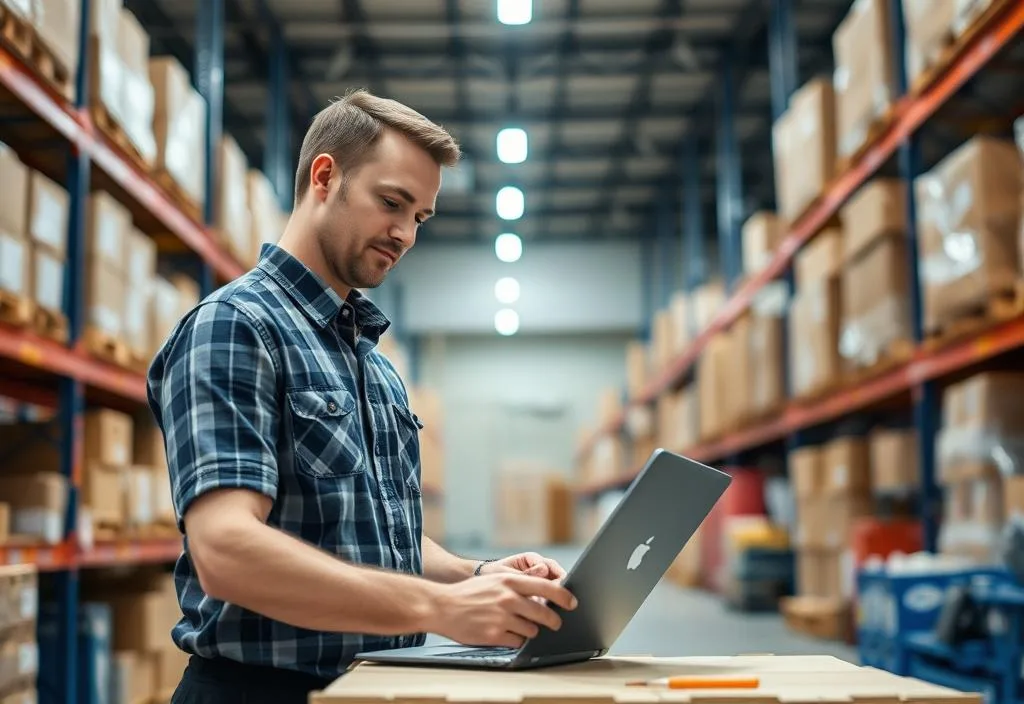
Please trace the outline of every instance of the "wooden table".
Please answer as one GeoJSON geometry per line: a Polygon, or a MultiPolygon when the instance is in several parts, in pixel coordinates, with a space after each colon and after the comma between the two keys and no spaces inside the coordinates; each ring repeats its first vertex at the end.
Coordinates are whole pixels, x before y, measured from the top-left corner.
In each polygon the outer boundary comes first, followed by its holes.
{"type": "Polygon", "coordinates": [[[516,672],[498,672],[359,664],[325,690],[310,697],[315,704],[351,704],[455,702],[466,704],[481,702],[509,702],[529,704],[552,704],[569,701],[573,704],[609,704],[613,702],[651,702],[666,701],[752,704],[841,702],[871,704],[895,704],[902,701],[917,704],[981,704],[981,695],[964,693],[876,669],[857,666],[830,656],[786,656],[756,655],[731,657],[688,657],[684,658],[608,657],[573,665],[516,672]],[[671,675],[718,676],[754,676],[760,679],[759,689],[729,690],[671,690],[625,686],[627,681],[652,679],[671,675]]]}

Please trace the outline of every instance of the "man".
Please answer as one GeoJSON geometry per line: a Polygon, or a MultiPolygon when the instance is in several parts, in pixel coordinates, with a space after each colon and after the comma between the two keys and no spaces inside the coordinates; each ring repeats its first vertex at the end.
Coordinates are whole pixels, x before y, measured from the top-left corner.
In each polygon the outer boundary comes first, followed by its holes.
{"type": "Polygon", "coordinates": [[[433,214],[443,166],[456,164],[460,150],[449,134],[406,106],[359,91],[331,104],[316,117],[302,143],[296,178],[294,210],[278,246],[264,246],[257,267],[209,297],[181,321],[151,365],[148,382],[150,405],[164,434],[176,508],[186,547],[174,570],[183,618],[172,631],[175,644],[192,655],[173,702],[299,702],[340,675],[359,651],[421,644],[425,633],[436,633],[465,644],[517,646],[541,627],[557,629],[561,622],[552,605],[572,610],[576,601],[561,584],[562,567],[532,552],[492,562],[470,561],[450,554],[422,534],[418,420],[409,408],[406,391],[392,364],[373,348],[389,322],[357,289],[378,286],[415,241],[418,226],[433,214]]]}

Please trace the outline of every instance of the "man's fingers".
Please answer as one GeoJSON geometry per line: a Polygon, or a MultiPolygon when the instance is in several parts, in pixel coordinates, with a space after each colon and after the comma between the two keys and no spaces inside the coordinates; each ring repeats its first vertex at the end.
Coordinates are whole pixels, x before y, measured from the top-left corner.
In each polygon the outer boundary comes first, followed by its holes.
{"type": "Polygon", "coordinates": [[[564,568],[556,561],[547,558],[546,563],[549,578],[554,579],[563,579],[567,574],[564,568]]]}
{"type": "Polygon", "coordinates": [[[536,636],[539,630],[538,624],[526,618],[513,614],[511,617],[511,622],[509,626],[509,630],[512,634],[526,638],[532,638],[536,636]]]}
{"type": "Polygon", "coordinates": [[[517,613],[521,616],[536,624],[542,625],[554,631],[560,630],[562,622],[561,618],[550,608],[530,598],[526,598],[521,601],[517,613]]]}
{"type": "Polygon", "coordinates": [[[539,596],[567,610],[574,610],[577,605],[577,600],[570,592],[558,583],[550,580],[526,576],[521,580],[514,580],[514,587],[522,596],[539,596]]]}

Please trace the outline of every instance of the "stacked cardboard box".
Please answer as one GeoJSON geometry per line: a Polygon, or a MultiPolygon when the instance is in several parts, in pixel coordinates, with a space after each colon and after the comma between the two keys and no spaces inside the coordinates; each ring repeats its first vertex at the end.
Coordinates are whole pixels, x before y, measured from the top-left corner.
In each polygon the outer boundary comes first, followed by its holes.
{"type": "Polygon", "coordinates": [[[842,231],[836,227],[821,232],[797,254],[795,262],[796,291],[789,310],[789,340],[799,340],[801,344],[789,345],[789,366],[793,397],[797,398],[815,395],[831,387],[840,379],[839,332],[841,307],[840,278],[843,242],[842,231]]]}
{"type": "Polygon", "coordinates": [[[29,300],[31,296],[30,274],[31,246],[28,237],[27,209],[29,185],[29,170],[20,160],[15,152],[0,142],[0,183],[4,184],[0,192],[0,295],[7,294],[22,300],[29,300]]]}
{"type": "Polygon", "coordinates": [[[251,215],[252,231],[250,235],[250,260],[257,261],[262,244],[273,244],[278,242],[284,230],[285,216],[276,193],[270,181],[262,171],[255,169],[249,169],[247,181],[247,198],[251,215]]]}
{"type": "Polygon", "coordinates": [[[634,470],[643,465],[656,448],[658,441],[656,416],[653,407],[647,406],[634,406],[627,410],[625,426],[629,438],[630,456],[628,460],[628,470],[634,470]]]}
{"type": "Polygon", "coordinates": [[[913,84],[919,80],[924,72],[936,65],[950,42],[958,5],[967,4],[957,0],[902,0],[902,5],[906,35],[906,68],[908,81],[913,84]]]}
{"type": "Polygon", "coordinates": [[[910,318],[907,249],[906,189],[905,182],[893,179],[877,179],[864,185],[848,202],[842,210],[843,231],[842,316],[839,345],[846,370],[850,371],[873,366],[882,359],[891,358],[910,348],[912,337],[910,318]]]}
{"type": "Polygon", "coordinates": [[[939,538],[940,550],[944,553],[964,556],[985,563],[997,560],[1001,534],[1006,516],[1022,511],[1020,476],[1024,467],[1024,374],[1016,372],[989,372],[979,374],[947,388],[943,398],[943,427],[937,440],[937,478],[945,490],[945,511],[939,538]]]}
{"type": "Polygon", "coordinates": [[[850,10],[833,35],[833,49],[836,62],[834,81],[836,105],[837,151],[840,158],[850,158],[868,141],[872,128],[885,114],[893,102],[896,92],[893,67],[890,0],[856,0],[850,10]]]}
{"type": "Polygon", "coordinates": [[[96,574],[83,581],[82,595],[99,622],[95,631],[110,633],[112,637],[104,645],[110,658],[100,657],[92,659],[93,666],[102,669],[94,675],[97,680],[105,676],[111,702],[168,702],[187,664],[187,656],[174,645],[170,632],[181,617],[172,576],[142,572],[126,575],[96,574]]]}
{"type": "Polygon", "coordinates": [[[785,234],[784,224],[776,214],[770,211],[759,211],[750,216],[742,227],[742,242],[743,272],[748,275],[756,274],[766,267],[771,261],[785,234]]]}
{"type": "Polygon", "coordinates": [[[61,542],[65,532],[65,513],[68,497],[68,483],[61,471],[59,446],[56,441],[60,436],[53,424],[44,422],[0,425],[0,446],[4,453],[3,470],[0,474],[0,543],[5,543],[10,539],[54,545],[61,542]]]}
{"type": "Polygon", "coordinates": [[[863,438],[842,437],[821,446],[803,448],[790,454],[790,474],[797,503],[797,595],[846,600],[853,595],[853,558],[849,549],[851,532],[856,518],[872,514],[869,454],[868,442],[863,438]]]}
{"type": "Polygon", "coordinates": [[[784,331],[784,317],[788,304],[783,287],[773,287],[765,290],[752,309],[750,317],[750,328],[747,341],[752,372],[752,386],[749,391],[748,410],[752,417],[761,418],[777,411],[785,401],[784,371],[785,367],[783,339],[784,331]]]}
{"type": "Polygon", "coordinates": [[[629,469],[625,444],[621,437],[617,435],[603,435],[598,438],[580,470],[582,483],[587,484],[607,482],[622,476],[629,469]]]}
{"type": "Polygon", "coordinates": [[[497,505],[495,533],[499,544],[517,547],[567,543],[573,539],[573,497],[568,483],[561,473],[533,465],[508,462],[499,467],[495,483],[495,501],[497,505]]]}
{"type": "Polygon", "coordinates": [[[773,126],[773,153],[779,217],[792,224],[823,191],[836,173],[836,131],[835,96],[832,81],[824,78],[814,78],[793,94],[789,107],[773,126]]]}
{"type": "Polygon", "coordinates": [[[121,130],[146,164],[152,164],[156,156],[156,142],[153,131],[154,93],[149,74],[150,39],[133,14],[118,0],[95,0],[91,7],[89,50],[91,103],[95,111],[105,111],[121,130]]]}
{"type": "Polygon", "coordinates": [[[698,363],[697,372],[698,402],[700,410],[700,436],[702,441],[715,439],[725,431],[728,424],[729,387],[732,382],[732,375],[736,370],[731,367],[731,343],[728,331],[724,331],[712,336],[705,348],[698,363]]]}
{"type": "Polygon", "coordinates": [[[36,680],[39,668],[38,644],[36,635],[38,610],[38,583],[37,574],[34,567],[25,565],[0,566],[0,701],[23,702],[35,702],[36,680]]]}
{"type": "Polygon", "coordinates": [[[691,295],[691,315],[689,316],[694,334],[698,334],[707,329],[724,306],[727,299],[724,283],[721,279],[715,279],[695,288],[691,295]]]}
{"type": "Polygon", "coordinates": [[[64,288],[64,272],[67,255],[67,242],[69,207],[69,196],[65,189],[37,171],[30,171],[28,186],[28,223],[32,262],[30,272],[32,297],[37,307],[52,313],[59,313],[63,310],[64,288]]]}
{"type": "Polygon", "coordinates": [[[22,9],[30,10],[24,16],[31,20],[36,30],[37,36],[47,51],[67,73],[72,83],[78,69],[79,47],[79,32],[81,4],[80,0],[36,0],[32,2],[21,2],[22,9]]]}
{"type": "Polygon", "coordinates": [[[174,57],[161,56],[150,59],[148,65],[149,77],[154,90],[154,111],[153,130],[156,150],[155,155],[155,167],[169,175],[173,180],[200,209],[205,204],[205,121],[207,106],[198,92],[193,88],[188,73],[174,57]]]}
{"type": "Polygon", "coordinates": [[[661,447],[678,452],[684,452],[697,444],[700,438],[697,388],[693,383],[678,391],[665,393],[658,399],[657,414],[658,435],[657,444],[661,447]]]}
{"type": "Polygon", "coordinates": [[[916,431],[901,429],[877,428],[869,435],[869,445],[872,489],[876,495],[905,496],[917,490],[920,484],[919,463],[916,431]]]}
{"type": "Polygon", "coordinates": [[[424,426],[419,433],[420,460],[421,466],[420,482],[424,493],[423,509],[424,533],[439,540],[443,539],[445,527],[444,500],[442,493],[445,481],[444,422],[442,402],[439,393],[431,388],[421,385],[408,387],[409,406],[424,426]]]}
{"type": "Polygon", "coordinates": [[[222,137],[218,152],[217,175],[215,193],[215,222],[221,244],[241,263],[246,266],[253,263],[252,220],[248,199],[247,178],[249,167],[247,157],[232,136],[226,135],[222,137]]]}
{"type": "Polygon", "coordinates": [[[1013,141],[977,135],[948,156],[929,172],[919,177],[915,183],[918,210],[919,268],[923,292],[925,327],[928,331],[939,330],[959,317],[983,309],[989,298],[1014,288],[1020,277],[1020,234],[1022,178],[1021,160],[1013,141]]]}
{"type": "Polygon", "coordinates": [[[630,398],[635,398],[641,393],[651,377],[650,360],[647,345],[640,340],[633,340],[627,343],[625,357],[627,392],[630,398]]]}

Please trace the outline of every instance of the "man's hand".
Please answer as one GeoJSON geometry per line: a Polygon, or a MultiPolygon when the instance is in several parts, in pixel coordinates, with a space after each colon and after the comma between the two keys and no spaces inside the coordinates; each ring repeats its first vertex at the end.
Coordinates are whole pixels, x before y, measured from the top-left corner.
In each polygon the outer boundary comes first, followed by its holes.
{"type": "Polygon", "coordinates": [[[433,621],[428,627],[429,631],[466,645],[520,647],[525,639],[535,637],[541,625],[557,631],[561,626],[561,618],[547,603],[555,604],[566,610],[576,609],[576,599],[563,587],[551,580],[517,573],[513,571],[484,575],[442,587],[436,600],[433,621]]]}
{"type": "Polygon", "coordinates": [[[483,565],[480,571],[481,575],[509,573],[518,573],[559,582],[566,576],[566,572],[558,562],[550,558],[546,558],[535,552],[525,552],[517,554],[483,565]]]}

